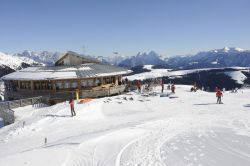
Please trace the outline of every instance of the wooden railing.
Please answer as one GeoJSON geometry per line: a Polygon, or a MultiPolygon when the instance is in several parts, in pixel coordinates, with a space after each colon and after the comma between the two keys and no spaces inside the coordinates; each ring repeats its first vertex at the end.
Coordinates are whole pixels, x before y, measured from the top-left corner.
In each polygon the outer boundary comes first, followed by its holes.
{"type": "MultiPolygon", "coordinates": [[[[21,98],[37,96],[42,96],[49,99],[60,99],[67,100],[73,98],[75,98],[76,90],[64,90],[50,91],[47,90],[43,91],[21,91],[11,92],[6,95],[10,98],[21,98]]],[[[126,86],[127,85],[114,85],[116,86],[105,87],[101,87],[89,89],[90,90],[85,89],[79,90],[79,94],[80,98],[90,97],[94,98],[97,97],[101,97],[108,96],[121,93],[125,90],[126,86]]]]}

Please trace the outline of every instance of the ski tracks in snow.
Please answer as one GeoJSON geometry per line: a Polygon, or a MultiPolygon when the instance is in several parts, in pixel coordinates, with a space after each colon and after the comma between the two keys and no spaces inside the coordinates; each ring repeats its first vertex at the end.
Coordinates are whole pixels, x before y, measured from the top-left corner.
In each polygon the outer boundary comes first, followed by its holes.
{"type": "Polygon", "coordinates": [[[69,149],[69,153],[67,157],[64,162],[63,166],[107,166],[114,165],[119,166],[120,161],[119,161],[123,151],[127,148],[129,144],[137,141],[134,141],[143,136],[144,136],[145,131],[142,129],[136,129],[126,128],[128,129],[124,129],[110,133],[82,143],[75,149],[69,149]]]}

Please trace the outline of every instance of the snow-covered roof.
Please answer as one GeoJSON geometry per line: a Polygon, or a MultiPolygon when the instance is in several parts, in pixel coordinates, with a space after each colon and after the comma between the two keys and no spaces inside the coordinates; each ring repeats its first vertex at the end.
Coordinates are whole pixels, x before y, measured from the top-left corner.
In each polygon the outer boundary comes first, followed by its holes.
{"type": "Polygon", "coordinates": [[[109,65],[88,63],[90,64],[84,64],[76,66],[65,66],[37,67],[29,67],[13,73],[6,75],[1,78],[4,80],[53,80],[64,79],[85,78],[96,77],[105,76],[120,75],[124,75],[130,73],[131,71],[125,68],[118,67],[109,65]]]}

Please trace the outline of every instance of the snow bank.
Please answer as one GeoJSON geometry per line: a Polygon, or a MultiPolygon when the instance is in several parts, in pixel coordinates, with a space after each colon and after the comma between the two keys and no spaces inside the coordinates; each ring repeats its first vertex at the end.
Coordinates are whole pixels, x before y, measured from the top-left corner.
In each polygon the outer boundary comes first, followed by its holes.
{"type": "Polygon", "coordinates": [[[244,84],[244,81],[247,77],[240,71],[232,71],[228,72],[225,72],[225,74],[229,76],[238,83],[240,84],[244,84]]]}

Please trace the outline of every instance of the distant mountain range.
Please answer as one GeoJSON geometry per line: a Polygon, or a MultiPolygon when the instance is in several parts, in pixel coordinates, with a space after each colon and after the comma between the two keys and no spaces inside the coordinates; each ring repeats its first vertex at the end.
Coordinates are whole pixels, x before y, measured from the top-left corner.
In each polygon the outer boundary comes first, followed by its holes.
{"type": "Polygon", "coordinates": [[[245,50],[238,48],[232,48],[226,47],[222,49],[217,49],[205,52],[200,52],[195,55],[185,56],[181,56],[173,57],[169,58],[166,62],[166,66],[171,68],[186,69],[208,68],[229,67],[239,66],[240,67],[250,67],[250,52],[249,50],[245,50]]]}
{"type": "Polygon", "coordinates": [[[152,51],[148,53],[139,53],[135,56],[132,56],[128,58],[121,61],[118,65],[123,67],[127,67],[129,68],[144,65],[157,65],[166,64],[166,62],[163,57],[159,54],[153,51],[152,51]]]}
{"type": "Polygon", "coordinates": [[[157,52],[152,51],[148,53],[140,53],[135,56],[133,56],[124,60],[119,63],[119,66],[124,66],[130,68],[137,66],[146,65],[155,65],[154,69],[155,68],[160,68],[183,69],[190,69],[209,68],[232,67],[238,66],[241,67],[250,67],[250,52],[249,50],[245,50],[238,48],[228,47],[224,47],[226,48],[212,50],[210,51],[206,51],[200,52],[194,55],[182,56],[175,56],[167,58],[163,58],[161,55],[156,53],[157,52]]]}
{"type": "MultiPolygon", "coordinates": [[[[104,63],[125,67],[130,68],[136,68],[136,66],[149,65],[154,65],[154,68],[160,68],[183,69],[211,68],[230,67],[238,66],[241,67],[250,67],[250,51],[238,48],[228,47],[207,51],[200,52],[194,55],[182,56],[176,56],[165,58],[161,55],[153,51],[146,53],[138,53],[137,55],[129,57],[121,56],[118,55],[110,57],[104,57],[102,56],[94,57],[104,63]]],[[[57,59],[58,60],[62,53],[56,52],[51,52],[45,51],[41,52],[37,52],[25,50],[25,51],[21,53],[11,54],[0,53],[0,76],[7,74],[14,71],[28,66],[41,65],[53,65],[57,59]]]]}
{"type": "Polygon", "coordinates": [[[25,58],[30,59],[37,63],[37,64],[44,65],[54,65],[54,64],[59,58],[62,54],[63,53],[55,52],[49,52],[47,51],[37,52],[26,50],[24,52],[20,53],[13,54],[14,57],[18,57],[22,59],[25,58]]]}

